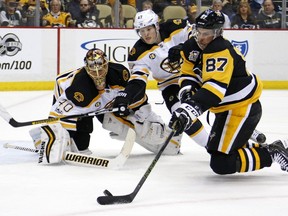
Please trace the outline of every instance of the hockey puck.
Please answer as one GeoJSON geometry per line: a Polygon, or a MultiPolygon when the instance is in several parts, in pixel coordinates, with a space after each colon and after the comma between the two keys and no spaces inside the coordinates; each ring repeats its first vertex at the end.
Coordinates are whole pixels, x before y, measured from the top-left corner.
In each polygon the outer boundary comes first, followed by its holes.
{"type": "Polygon", "coordinates": [[[113,196],[108,190],[104,190],[104,192],[103,192],[105,196],[113,196]]]}
{"type": "Polygon", "coordinates": [[[256,138],[259,143],[261,144],[265,143],[266,139],[266,136],[265,135],[261,133],[262,134],[259,134],[257,138],[256,138]]]}

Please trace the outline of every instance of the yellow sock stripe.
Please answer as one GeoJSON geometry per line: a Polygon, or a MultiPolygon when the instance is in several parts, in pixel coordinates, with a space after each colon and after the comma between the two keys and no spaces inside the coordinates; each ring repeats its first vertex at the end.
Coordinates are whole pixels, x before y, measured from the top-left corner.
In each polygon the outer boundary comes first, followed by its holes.
{"type": "Polygon", "coordinates": [[[261,163],[260,162],[260,158],[258,152],[254,149],[256,148],[251,148],[252,151],[255,158],[255,170],[259,170],[260,168],[261,163]]]}
{"type": "Polygon", "coordinates": [[[240,157],[241,165],[240,172],[245,172],[245,171],[247,164],[244,151],[243,149],[238,149],[238,152],[240,157]]]}

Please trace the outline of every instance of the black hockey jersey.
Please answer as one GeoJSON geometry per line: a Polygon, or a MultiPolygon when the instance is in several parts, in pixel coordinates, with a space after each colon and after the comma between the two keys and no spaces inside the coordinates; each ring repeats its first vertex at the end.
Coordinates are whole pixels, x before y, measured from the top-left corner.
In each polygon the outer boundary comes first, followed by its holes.
{"type": "Polygon", "coordinates": [[[191,46],[195,46],[195,40],[191,39],[184,44],[183,53],[184,62],[182,65],[182,77],[186,79],[181,80],[181,86],[192,84],[197,91],[192,98],[196,104],[201,104],[202,111],[206,111],[208,109],[212,112],[216,113],[225,111],[250,103],[256,102],[259,98],[262,91],[263,85],[262,83],[256,75],[249,72],[246,67],[246,62],[242,54],[227,40],[222,37],[217,37],[200,53],[198,61],[194,62],[190,60],[194,55],[191,46]]]}

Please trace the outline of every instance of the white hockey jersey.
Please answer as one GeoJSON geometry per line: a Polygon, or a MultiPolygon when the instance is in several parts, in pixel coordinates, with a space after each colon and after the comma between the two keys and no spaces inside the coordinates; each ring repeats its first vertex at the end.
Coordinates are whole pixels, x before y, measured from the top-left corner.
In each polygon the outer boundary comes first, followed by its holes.
{"type": "Polygon", "coordinates": [[[170,48],[186,41],[189,37],[191,33],[191,26],[184,20],[178,19],[174,19],[176,20],[171,20],[164,23],[160,24],[160,32],[162,43],[150,45],[145,43],[140,39],[137,41],[129,53],[128,62],[131,74],[130,80],[137,79],[141,80],[147,83],[148,77],[151,73],[153,78],[157,81],[158,86],[161,91],[171,84],[178,84],[178,80],[180,75],[180,64],[171,64],[168,60],[168,52],[170,48]]]}

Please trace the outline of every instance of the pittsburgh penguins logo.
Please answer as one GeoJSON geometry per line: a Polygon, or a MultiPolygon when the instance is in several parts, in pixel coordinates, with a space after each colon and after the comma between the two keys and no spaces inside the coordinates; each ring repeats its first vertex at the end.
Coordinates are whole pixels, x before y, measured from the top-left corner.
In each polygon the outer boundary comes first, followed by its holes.
{"type": "Polygon", "coordinates": [[[192,50],[189,54],[189,55],[188,59],[193,62],[197,62],[196,61],[198,58],[200,54],[200,52],[196,50],[192,50]]]}
{"type": "Polygon", "coordinates": [[[0,56],[6,55],[9,56],[13,56],[17,54],[21,49],[22,51],[22,44],[19,39],[15,34],[9,33],[2,38],[0,36],[0,56]]]}

